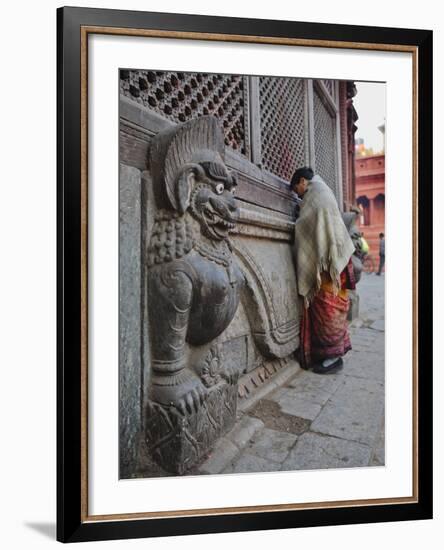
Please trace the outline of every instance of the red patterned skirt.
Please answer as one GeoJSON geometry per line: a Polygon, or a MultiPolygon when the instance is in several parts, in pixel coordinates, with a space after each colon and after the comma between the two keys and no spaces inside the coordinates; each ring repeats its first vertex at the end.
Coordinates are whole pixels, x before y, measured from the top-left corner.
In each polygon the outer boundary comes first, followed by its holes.
{"type": "Polygon", "coordinates": [[[304,309],[301,327],[300,358],[302,367],[307,368],[326,359],[345,355],[352,348],[348,328],[347,316],[349,308],[349,300],[346,288],[352,286],[346,282],[345,275],[349,273],[347,267],[341,275],[342,289],[337,295],[330,291],[331,284],[324,284],[311,302],[309,307],[304,309]]]}

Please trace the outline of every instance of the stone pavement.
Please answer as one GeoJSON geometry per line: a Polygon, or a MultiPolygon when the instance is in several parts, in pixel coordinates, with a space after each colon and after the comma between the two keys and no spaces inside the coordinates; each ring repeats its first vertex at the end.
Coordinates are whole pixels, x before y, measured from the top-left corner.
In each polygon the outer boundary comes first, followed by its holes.
{"type": "Polygon", "coordinates": [[[242,414],[232,431],[220,440],[207,459],[193,474],[207,474],[282,471],[306,469],[343,468],[384,465],[384,276],[363,273],[358,289],[360,297],[360,315],[351,325],[350,330],[353,350],[344,357],[344,368],[336,374],[318,375],[308,371],[301,370],[283,386],[267,395],[242,414]]]}

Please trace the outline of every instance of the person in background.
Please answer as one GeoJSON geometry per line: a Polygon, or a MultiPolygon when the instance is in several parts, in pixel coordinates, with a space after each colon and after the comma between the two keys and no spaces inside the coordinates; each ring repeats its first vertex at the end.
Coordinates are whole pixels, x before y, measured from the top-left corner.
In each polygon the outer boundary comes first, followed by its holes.
{"type": "Polygon", "coordinates": [[[361,243],[361,247],[362,257],[365,257],[369,252],[369,246],[365,238],[364,239],[364,234],[365,233],[361,232],[361,240],[360,238],[361,243]]]}
{"type": "Polygon", "coordinates": [[[291,180],[291,188],[302,200],[299,216],[295,223],[295,237],[294,254],[298,291],[304,302],[304,310],[301,326],[300,362],[303,368],[312,368],[318,375],[338,371],[343,365],[342,356],[351,349],[347,318],[349,306],[348,289],[355,289],[355,283],[351,258],[356,249],[346,228],[333,193],[319,175],[315,175],[309,166],[297,169],[291,180]]]}
{"type": "Polygon", "coordinates": [[[384,233],[380,233],[379,236],[380,241],[379,244],[379,268],[377,274],[378,276],[381,275],[382,269],[384,268],[385,260],[385,240],[384,233]]]}

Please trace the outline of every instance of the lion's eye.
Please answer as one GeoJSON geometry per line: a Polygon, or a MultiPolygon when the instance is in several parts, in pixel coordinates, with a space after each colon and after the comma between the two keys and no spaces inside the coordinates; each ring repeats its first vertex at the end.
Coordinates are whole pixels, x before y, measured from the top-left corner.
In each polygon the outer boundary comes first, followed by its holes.
{"type": "Polygon", "coordinates": [[[236,186],[233,186],[231,189],[232,196],[233,195],[235,195],[236,190],[236,186]]]}
{"type": "Polygon", "coordinates": [[[215,189],[217,194],[222,194],[224,190],[224,184],[220,183],[218,184],[217,184],[215,189]]]}

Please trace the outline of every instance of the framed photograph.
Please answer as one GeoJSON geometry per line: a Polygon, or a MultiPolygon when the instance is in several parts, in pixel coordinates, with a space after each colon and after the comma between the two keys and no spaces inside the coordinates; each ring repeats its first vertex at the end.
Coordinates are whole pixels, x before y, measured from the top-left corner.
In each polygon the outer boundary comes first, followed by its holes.
{"type": "Polygon", "coordinates": [[[67,542],[421,519],[432,518],[432,31],[78,8],[58,9],[58,541],[67,542]]]}

